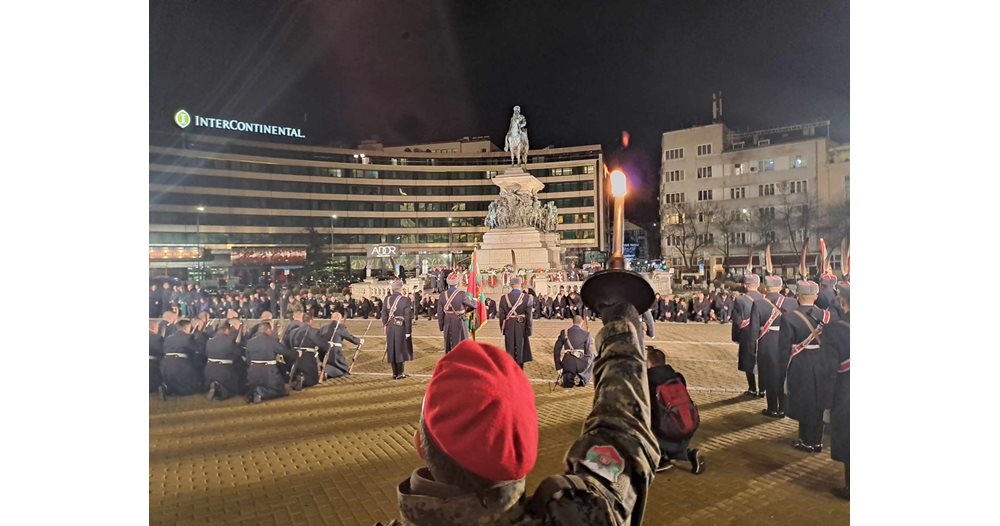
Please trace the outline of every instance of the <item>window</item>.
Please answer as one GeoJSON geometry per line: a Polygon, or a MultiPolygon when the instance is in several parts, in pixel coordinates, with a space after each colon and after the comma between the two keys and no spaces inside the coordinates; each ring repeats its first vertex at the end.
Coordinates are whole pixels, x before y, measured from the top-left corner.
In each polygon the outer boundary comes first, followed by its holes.
{"type": "Polygon", "coordinates": [[[674,148],[676,149],[664,150],[664,161],[668,160],[681,159],[684,157],[684,148],[674,148]]]}
{"type": "Polygon", "coordinates": [[[664,237],[664,241],[666,246],[683,246],[682,237],[678,235],[668,235],[664,237]]]}
{"type": "Polygon", "coordinates": [[[685,218],[684,214],[675,213],[667,216],[666,223],[674,225],[681,224],[685,222],[685,218]]]}
{"type": "Polygon", "coordinates": [[[806,166],[805,159],[800,155],[796,155],[791,158],[790,165],[790,169],[802,168],[806,166]]]}
{"type": "Polygon", "coordinates": [[[776,215],[775,214],[775,207],[767,207],[765,208],[758,208],[758,216],[762,218],[769,219],[775,219],[776,215]]]}
{"type": "Polygon", "coordinates": [[[684,180],[684,170],[673,170],[665,172],[664,176],[664,180],[668,182],[676,182],[684,180]]]}
{"type": "Polygon", "coordinates": [[[697,146],[697,155],[699,156],[710,155],[712,152],[712,144],[703,144],[697,146]]]}
{"type": "Polygon", "coordinates": [[[768,243],[776,243],[777,241],[776,233],[773,231],[768,231],[763,233],[763,242],[768,243]]]}
{"type": "Polygon", "coordinates": [[[773,171],[775,168],[774,159],[766,159],[768,160],[763,160],[759,162],[759,171],[773,171]]]}
{"type": "Polygon", "coordinates": [[[703,233],[696,236],[698,244],[712,244],[714,241],[714,233],[703,233]]]}
{"type": "Polygon", "coordinates": [[[775,185],[773,183],[769,184],[759,185],[759,196],[763,197],[764,196],[770,196],[775,195],[775,185]]]}
{"type": "Polygon", "coordinates": [[[746,187],[735,187],[730,189],[730,199],[742,199],[746,198],[746,187]]]}
{"type": "Polygon", "coordinates": [[[793,181],[789,183],[789,193],[807,193],[807,181],[803,180],[801,181],[793,181]]]}
{"type": "Polygon", "coordinates": [[[698,222],[702,223],[707,222],[711,223],[713,218],[713,214],[709,212],[699,212],[698,215],[698,222]]]}
{"type": "Polygon", "coordinates": [[[589,174],[594,173],[594,166],[592,165],[587,165],[583,167],[583,173],[585,174],[589,174]]]}
{"type": "Polygon", "coordinates": [[[665,203],[681,203],[685,202],[684,193],[672,193],[665,195],[665,203]]]}
{"type": "Polygon", "coordinates": [[[704,167],[699,167],[697,170],[697,179],[708,178],[712,178],[712,166],[706,166],[704,167]]]}
{"type": "Polygon", "coordinates": [[[747,232],[734,232],[729,235],[729,242],[732,244],[742,245],[746,245],[749,236],[747,232]]]}
{"type": "Polygon", "coordinates": [[[698,201],[704,201],[713,199],[713,190],[709,189],[710,190],[698,190],[698,201]]]}
{"type": "Polygon", "coordinates": [[[749,167],[749,163],[738,163],[733,165],[733,171],[734,175],[741,175],[750,173],[749,167]]]}

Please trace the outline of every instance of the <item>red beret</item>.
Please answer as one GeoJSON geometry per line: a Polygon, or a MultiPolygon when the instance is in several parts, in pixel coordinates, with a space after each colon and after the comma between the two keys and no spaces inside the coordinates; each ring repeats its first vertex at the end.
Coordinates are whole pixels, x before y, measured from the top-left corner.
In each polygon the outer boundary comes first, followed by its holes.
{"type": "Polygon", "coordinates": [[[533,388],[530,382],[513,358],[498,346],[465,340],[438,360],[426,392],[422,411],[426,430],[438,447],[459,465],[478,476],[496,482],[522,479],[531,471],[537,459],[538,439],[538,420],[533,388]]]}

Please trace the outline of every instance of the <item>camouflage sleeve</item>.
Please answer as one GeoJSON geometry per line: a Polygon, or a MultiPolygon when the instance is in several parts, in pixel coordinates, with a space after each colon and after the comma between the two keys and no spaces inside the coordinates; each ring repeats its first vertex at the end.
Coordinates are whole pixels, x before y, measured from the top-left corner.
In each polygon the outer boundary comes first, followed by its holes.
{"type": "Polygon", "coordinates": [[[650,411],[645,358],[634,326],[624,319],[611,321],[599,332],[596,344],[598,355],[595,365],[595,397],[592,411],[585,421],[581,435],[570,448],[567,454],[567,473],[580,475],[594,491],[588,498],[597,498],[604,502],[614,517],[609,517],[614,524],[624,524],[635,512],[640,519],[645,505],[645,498],[660,456],[658,444],[650,429],[650,411]]]}

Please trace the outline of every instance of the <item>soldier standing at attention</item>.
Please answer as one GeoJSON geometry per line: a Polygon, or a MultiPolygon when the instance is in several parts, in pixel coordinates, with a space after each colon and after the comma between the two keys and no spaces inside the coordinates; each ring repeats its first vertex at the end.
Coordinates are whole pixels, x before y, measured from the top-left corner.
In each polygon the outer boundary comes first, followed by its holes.
{"type": "Polygon", "coordinates": [[[523,370],[523,363],[532,361],[532,357],[529,338],[532,332],[532,323],[533,297],[521,291],[522,278],[515,276],[510,279],[511,291],[502,297],[499,306],[499,316],[506,350],[523,370]]]}
{"type": "Polygon", "coordinates": [[[462,341],[469,338],[468,328],[465,319],[465,314],[468,310],[476,308],[477,302],[464,291],[456,288],[460,277],[454,272],[447,276],[448,290],[440,294],[439,300],[441,307],[437,315],[439,330],[443,331],[444,341],[444,352],[447,353],[462,341]]]}
{"type": "Polygon", "coordinates": [[[757,351],[756,353],[761,391],[765,392],[767,400],[767,408],[762,411],[763,415],[773,418],[783,418],[785,414],[785,398],[784,394],[785,368],[788,356],[779,349],[779,333],[786,317],[784,312],[798,308],[797,301],[779,294],[784,282],[779,276],[770,275],[765,277],[764,282],[767,292],[765,297],[754,302],[751,311],[751,320],[747,336],[756,339],[757,351]]]}
{"type": "Polygon", "coordinates": [[[749,274],[744,277],[744,286],[747,291],[736,300],[732,320],[732,341],[739,343],[738,358],[738,370],[745,372],[748,384],[748,389],[744,395],[755,397],[763,396],[758,390],[756,376],[756,347],[755,340],[746,336],[749,332],[751,310],[754,302],[764,298],[756,289],[760,284],[760,277],[754,274],[749,274]]]}
{"type": "Polygon", "coordinates": [[[820,287],[813,281],[800,281],[797,285],[797,292],[800,308],[787,314],[782,328],[780,345],[783,355],[787,357],[786,387],[788,417],[799,421],[799,439],[792,444],[795,448],[812,453],[822,452],[823,419],[824,411],[831,408],[838,366],[837,355],[823,345],[825,328],[838,320],[836,313],[814,306],[820,287]]]}
{"type": "Polygon", "coordinates": [[[394,381],[408,377],[404,371],[404,362],[413,360],[412,332],[412,306],[408,298],[400,292],[403,285],[400,280],[394,280],[391,285],[392,293],[385,298],[381,314],[381,319],[386,332],[386,351],[387,359],[392,367],[394,381]]]}
{"type": "Polygon", "coordinates": [[[844,463],[845,483],[844,487],[831,490],[834,495],[849,501],[850,433],[850,344],[849,307],[850,285],[842,282],[838,287],[837,301],[843,316],[839,321],[830,325],[824,332],[824,343],[831,355],[835,354],[839,363],[830,415],[831,433],[831,456],[833,460],[844,463]]]}
{"type": "Polygon", "coordinates": [[[820,278],[820,284],[821,290],[816,300],[815,305],[820,308],[830,310],[835,314],[839,316],[842,314],[839,310],[839,302],[836,300],[837,296],[837,289],[836,291],[837,280],[836,275],[829,273],[824,273],[820,278]]]}
{"type": "MultiPolygon", "coordinates": [[[[496,346],[467,340],[439,360],[427,388],[414,441],[417,451],[426,464],[400,483],[397,489],[401,520],[390,525],[495,524],[541,525],[546,524],[640,524],[660,451],[650,428],[650,412],[644,349],[638,343],[639,314],[632,305],[618,304],[603,310],[601,317],[605,324],[597,338],[598,357],[595,366],[596,390],[593,407],[581,433],[566,454],[566,471],[543,480],[532,497],[525,495],[525,477],[536,464],[538,444],[538,418],[532,385],[508,354],[496,346]]],[[[509,309],[501,299],[501,312],[509,309]]]]}

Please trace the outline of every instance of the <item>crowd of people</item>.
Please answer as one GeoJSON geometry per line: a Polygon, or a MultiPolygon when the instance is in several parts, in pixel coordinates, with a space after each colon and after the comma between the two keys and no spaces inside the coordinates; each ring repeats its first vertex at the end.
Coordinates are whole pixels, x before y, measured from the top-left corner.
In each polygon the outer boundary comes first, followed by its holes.
{"type": "Polygon", "coordinates": [[[833,493],[849,500],[849,285],[828,274],[817,282],[799,281],[792,295],[779,276],[746,275],[742,290],[696,293],[690,300],[657,296],[649,310],[639,313],[630,305],[614,305],[597,314],[586,309],[578,290],[564,286],[552,297],[524,289],[521,277],[510,277],[510,292],[486,301],[487,316],[497,319],[504,340],[501,348],[469,339],[467,319],[479,303],[461,288],[462,276],[451,272],[438,292],[405,291],[397,279],[386,298],[340,298],[270,289],[236,297],[206,298],[197,286],[151,288],[151,314],[158,295],[160,318],[150,324],[150,390],[162,397],[203,393],[215,400],[241,395],[254,404],[351,373],[343,342],[360,346],[365,341],[347,331],[344,318],[377,316],[386,340],[385,356],[395,380],[405,379],[404,363],[413,360],[412,325],[419,316],[436,319],[443,336],[443,352],[427,390],[416,440],[427,463],[400,486],[400,510],[407,523],[422,524],[432,517],[460,518],[479,517],[490,510],[514,513],[503,496],[518,497],[536,456],[537,424],[531,385],[521,371],[532,358],[531,339],[535,318],[564,319],[572,323],[558,335],[552,352],[557,384],[568,389],[596,383],[595,405],[584,431],[567,453],[568,472],[545,480],[517,513],[558,513],[575,523],[604,522],[612,512],[621,523],[638,513],[654,474],[686,461],[695,475],[705,470],[705,458],[690,443],[700,421],[682,374],[668,364],[664,350],[644,345],[643,339],[654,335],[655,321],[732,323],[732,340],[738,344],[738,369],[747,375],[747,397],[768,399],[763,417],[796,419],[800,434],[792,446],[808,454],[821,452],[824,426],[832,426],[832,458],[845,464],[845,485],[833,493]],[[476,502],[425,493],[434,481],[453,497],[493,489],[476,502]],[[596,340],[586,328],[586,321],[598,317],[604,321],[596,340]],[[313,319],[328,316],[331,320],[319,328],[313,327],[313,319]],[[272,306],[293,321],[273,319],[272,306]],[[252,328],[240,318],[261,318],[252,328]],[[642,371],[634,361],[617,358],[641,357],[642,371]],[[221,311],[200,306],[219,302],[221,311]],[[635,398],[646,391],[649,399],[635,398]]]}

